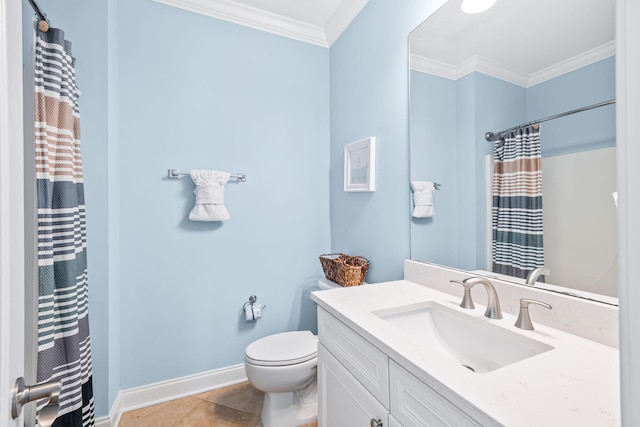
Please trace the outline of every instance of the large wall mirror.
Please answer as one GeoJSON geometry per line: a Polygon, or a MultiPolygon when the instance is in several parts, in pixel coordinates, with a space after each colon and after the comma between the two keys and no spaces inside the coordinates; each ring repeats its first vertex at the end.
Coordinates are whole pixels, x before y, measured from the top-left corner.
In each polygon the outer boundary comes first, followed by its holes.
{"type": "MultiPolygon", "coordinates": [[[[412,181],[438,182],[441,187],[433,192],[433,217],[411,219],[411,259],[473,271],[480,270],[491,276],[493,142],[486,141],[485,135],[615,99],[615,3],[610,0],[498,0],[494,7],[480,14],[466,14],[460,9],[461,0],[450,0],[410,34],[410,170],[412,181]]],[[[540,137],[542,156],[544,265],[551,271],[538,286],[617,304],[617,235],[615,194],[615,103],[540,123],[540,137]]]]}

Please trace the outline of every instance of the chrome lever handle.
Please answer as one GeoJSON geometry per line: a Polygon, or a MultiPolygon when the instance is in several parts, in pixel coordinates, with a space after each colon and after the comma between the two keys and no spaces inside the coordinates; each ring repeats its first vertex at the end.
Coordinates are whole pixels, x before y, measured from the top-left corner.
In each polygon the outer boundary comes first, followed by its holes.
{"type": "Polygon", "coordinates": [[[12,393],[12,416],[14,420],[19,417],[22,411],[23,406],[30,402],[48,398],[49,400],[48,404],[38,412],[38,424],[42,427],[50,427],[55,420],[58,414],[59,406],[58,401],[61,389],[61,381],[54,381],[38,384],[31,386],[26,386],[24,378],[21,377],[16,380],[12,393]]]}
{"type": "Polygon", "coordinates": [[[383,423],[382,422],[380,419],[377,420],[373,418],[370,421],[370,427],[383,427],[383,423]]]}
{"type": "Polygon", "coordinates": [[[450,283],[456,283],[462,285],[464,288],[464,294],[460,307],[467,309],[475,309],[475,306],[472,299],[471,294],[471,289],[472,285],[467,284],[462,281],[454,280],[450,280],[450,283]]]}
{"type": "Polygon", "coordinates": [[[533,330],[535,329],[531,321],[529,310],[528,308],[530,304],[535,304],[540,305],[548,309],[552,309],[552,306],[546,303],[537,300],[527,299],[520,299],[520,309],[518,318],[515,324],[515,326],[521,329],[528,330],[533,330]]]}
{"type": "Polygon", "coordinates": [[[530,304],[535,304],[543,306],[549,309],[553,307],[547,303],[538,300],[528,299],[520,299],[520,303],[521,307],[526,307],[530,304]]]}

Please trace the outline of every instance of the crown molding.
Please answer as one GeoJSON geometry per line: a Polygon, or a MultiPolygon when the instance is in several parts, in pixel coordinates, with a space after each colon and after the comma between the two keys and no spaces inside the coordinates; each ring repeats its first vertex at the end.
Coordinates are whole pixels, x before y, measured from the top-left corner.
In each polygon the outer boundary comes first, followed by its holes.
{"type": "Polygon", "coordinates": [[[473,56],[458,66],[453,66],[448,64],[412,54],[410,57],[410,66],[412,70],[434,75],[452,80],[457,80],[473,72],[479,72],[522,86],[527,84],[529,76],[515,70],[509,69],[486,58],[478,56],[473,56]]]}
{"type": "Polygon", "coordinates": [[[615,40],[571,58],[535,73],[530,76],[527,87],[533,86],[540,83],[570,72],[612,56],[616,55],[616,43],[615,40]]]}
{"type": "Polygon", "coordinates": [[[343,0],[339,7],[326,25],[324,30],[329,47],[336,41],[366,5],[369,0],[343,0]]]}
{"type": "Polygon", "coordinates": [[[340,36],[367,3],[369,0],[344,0],[324,28],[269,12],[231,0],[153,0],[153,1],[248,27],[323,47],[330,47],[340,36]]]}
{"type": "Polygon", "coordinates": [[[302,22],[228,0],[153,0],[153,1],[219,19],[267,32],[324,47],[328,47],[326,36],[322,28],[302,22]]]}
{"type": "Polygon", "coordinates": [[[456,80],[460,78],[458,74],[458,68],[449,64],[414,54],[410,54],[410,69],[416,71],[452,80],[456,80]]]}
{"type": "Polygon", "coordinates": [[[509,68],[483,57],[473,56],[458,66],[454,66],[417,55],[411,54],[410,59],[410,68],[413,70],[453,80],[457,80],[472,72],[480,72],[505,81],[527,88],[591,64],[611,56],[615,55],[615,40],[566,60],[530,75],[509,68]]]}
{"type": "Polygon", "coordinates": [[[529,75],[518,70],[507,67],[500,64],[487,58],[479,56],[476,56],[461,65],[468,71],[464,74],[467,74],[473,71],[477,71],[482,73],[522,87],[527,87],[529,79],[529,75]]]}

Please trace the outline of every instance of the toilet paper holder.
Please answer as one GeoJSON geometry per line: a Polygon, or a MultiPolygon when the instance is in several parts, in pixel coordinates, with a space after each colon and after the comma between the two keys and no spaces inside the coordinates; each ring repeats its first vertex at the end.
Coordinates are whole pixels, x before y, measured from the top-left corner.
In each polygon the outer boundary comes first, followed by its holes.
{"type": "Polygon", "coordinates": [[[245,321],[254,321],[260,318],[262,310],[267,307],[265,303],[265,305],[257,304],[257,299],[256,295],[251,295],[248,301],[243,304],[243,311],[245,314],[245,321]]]}

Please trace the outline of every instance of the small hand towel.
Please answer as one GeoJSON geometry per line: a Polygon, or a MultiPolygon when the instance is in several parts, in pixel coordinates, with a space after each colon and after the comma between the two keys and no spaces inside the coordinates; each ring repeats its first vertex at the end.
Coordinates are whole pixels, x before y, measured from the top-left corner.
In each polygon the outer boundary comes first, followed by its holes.
{"type": "Polygon", "coordinates": [[[412,216],[416,218],[424,218],[433,217],[435,214],[433,206],[433,192],[435,189],[433,182],[423,181],[411,181],[411,187],[413,191],[414,209],[412,216]]]}
{"type": "Polygon", "coordinates": [[[195,207],[190,211],[189,219],[193,221],[221,221],[229,219],[231,217],[224,204],[224,199],[225,185],[228,181],[231,173],[211,170],[192,170],[190,174],[193,181],[196,185],[194,192],[196,196],[195,207]]]}

